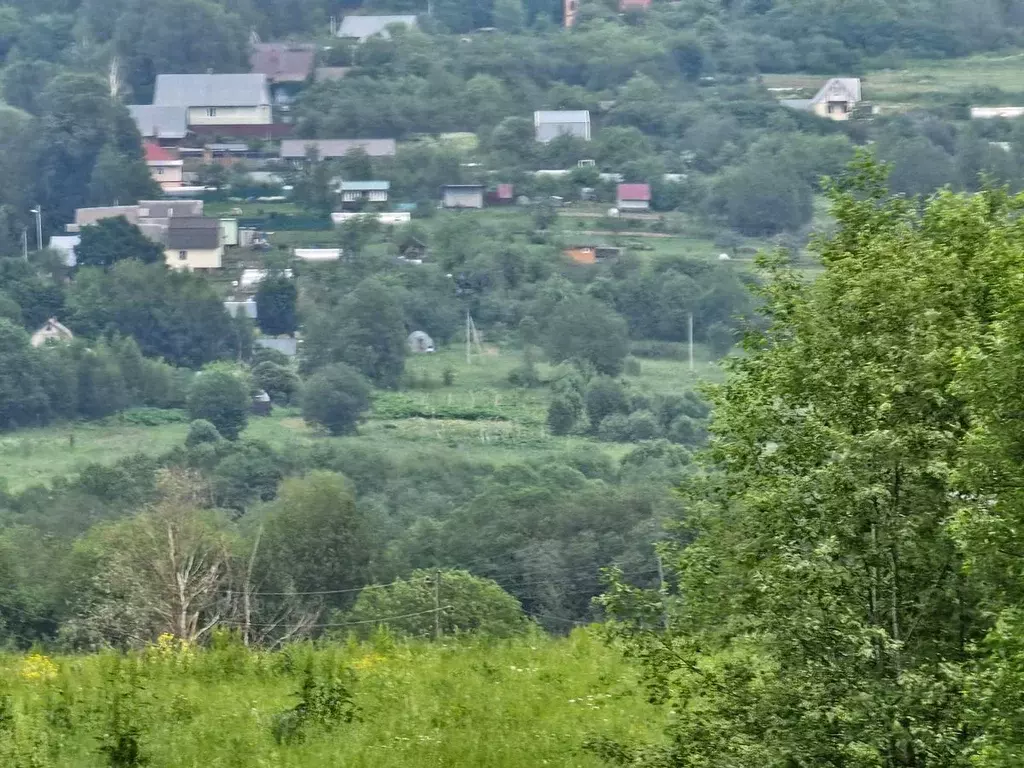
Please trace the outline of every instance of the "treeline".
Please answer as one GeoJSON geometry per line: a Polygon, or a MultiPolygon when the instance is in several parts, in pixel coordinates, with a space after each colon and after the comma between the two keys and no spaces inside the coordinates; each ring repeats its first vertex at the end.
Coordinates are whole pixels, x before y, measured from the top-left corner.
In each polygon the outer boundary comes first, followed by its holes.
{"type": "Polygon", "coordinates": [[[398,452],[355,441],[340,444],[290,445],[277,450],[254,440],[227,441],[213,433],[195,437],[162,459],[134,457],[110,467],[91,465],[74,478],[0,497],[0,572],[6,574],[0,594],[0,635],[7,643],[58,642],[71,649],[154,641],[167,625],[157,614],[173,606],[175,592],[160,574],[173,579],[175,557],[194,557],[206,567],[183,574],[195,601],[180,608],[195,620],[188,626],[242,630],[240,603],[224,601],[248,599],[250,641],[272,643],[284,636],[315,636],[334,610],[346,615],[363,585],[390,583],[419,569],[460,568],[495,581],[546,627],[561,632],[594,615],[590,599],[601,591],[600,568],[615,562],[638,584],[651,584],[657,570],[651,547],[673,502],[669,489],[688,472],[689,452],[666,443],[648,443],[615,462],[595,447],[547,457],[500,464],[455,454],[398,452]],[[174,551],[168,550],[167,529],[174,530],[174,551]]]}

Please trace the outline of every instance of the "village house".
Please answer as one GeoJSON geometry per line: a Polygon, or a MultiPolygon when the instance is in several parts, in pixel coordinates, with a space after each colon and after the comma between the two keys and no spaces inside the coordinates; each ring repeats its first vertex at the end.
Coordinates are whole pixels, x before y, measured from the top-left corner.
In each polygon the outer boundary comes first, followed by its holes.
{"type": "Polygon", "coordinates": [[[575,24],[579,9],[579,0],[563,0],[563,24],[564,28],[568,29],[572,28],[575,24]]]}
{"type": "Polygon", "coordinates": [[[340,181],[338,188],[343,203],[354,204],[367,202],[374,203],[385,203],[389,200],[390,181],[340,181]]]}
{"type": "Polygon", "coordinates": [[[623,183],[617,185],[616,206],[620,211],[646,211],[650,209],[651,199],[651,188],[649,184],[643,183],[623,183]]]}
{"type": "Polygon", "coordinates": [[[54,318],[50,318],[38,330],[33,333],[30,339],[31,346],[36,348],[41,347],[50,341],[57,342],[65,342],[70,341],[74,338],[72,333],[69,329],[54,318]]]}
{"type": "Polygon", "coordinates": [[[199,216],[171,216],[168,221],[164,245],[166,264],[171,268],[180,270],[185,269],[191,271],[198,270],[221,269],[223,262],[223,246],[221,242],[220,220],[199,216]]]}
{"type": "Polygon", "coordinates": [[[328,139],[324,140],[286,139],[280,143],[279,158],[295,162],[304,160],[313,152],[318,159],[340,159],[355,150],[360,150],[370,157],[394,157],[397,151],[397,145],[394,139],[328,139]]]}
{"type": "Polygon", "coordinates": [[[183,162],[174,151],[163,147],[152,141],[145,141],[144,146],[145,161],[155,182],[165,191],[183,186],[184,171],[183,162]]]}
{"type": "Polygon", "coordinates": [[[561,136],[566,135],[587,141],[591,140],[591,127],[590,114],[588,110],[576,110],[572,111],[558,110],[541,110],[534,113],[535,133],[535,141],[542,143],[547,143],[561,136]]]}
{"type": "Polygon", "coordinates": [[[390,38],[389,28],[394,26],[411,27],[417,27],[417,17],[413,15],[373,15],[359,16],[349,15],[344,17],[336,33],[337,38],[353,40],[361,43],[370,38],[378,35],[386,39],[390,38]]]}
{"type": "Polygon", "coordinates": [[[312,80],[316,62],[316,45],[307,43],[254,43],[250,57],[250,73],[265,76],[270,88],[273,105],[286,109],[293,101],[303,84],[312,80]]]}
{"type": "Polygon", "coordinates": [[[577,264],[594,264],[603,260],[620,256],[621,248],[601,245],[586,244],[569,246],[563,250],[563,254],[569,259],[577,264]]]}
{"type": "Polygon", "coordinates": [[[481,185],[447,185],[442,188],[442,206],[447,209],[482,209],[484,205],[484,195],[485,187],[481,185]]]}
{"type": "Polygon", "coordinates": [[[186,123],[189,128],[214,128],[226,133],[232,128],[240,126],[265,126],[274,123],[268,77],[262,73],[250,74],[157,74],[153,106],[184,108],[186,112],[186,123]]]}
{"type": "Polygon", "coordinates": [[[844,121],[849,119],[854,109],[862,100],[861,80],[857,78],[832,78],[826,82],[812,99],[785,99],[781,102],[784,106],[804,111],[809,111],[821,117],[839,121],[844,121]]]}

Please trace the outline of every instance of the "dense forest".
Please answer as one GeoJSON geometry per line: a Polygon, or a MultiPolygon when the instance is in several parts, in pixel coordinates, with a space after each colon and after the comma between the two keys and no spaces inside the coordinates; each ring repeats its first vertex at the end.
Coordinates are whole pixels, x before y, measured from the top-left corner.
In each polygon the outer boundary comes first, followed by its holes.
{"type": "Polygon", "coordinates": [[[410,749],[436,750],[436,765],[568,764],[708,768],[1008,768],[1021,764],[1020,385],[1024,119],[971,120],[971,106],[1022,103],[1024,88],[957,81],[875,110],[871,90],[885,72],[977,54],[1013,58],[1024,41],[1022,0],[685,0],[623,10],[615,2],[583,2],[570,29],[553,0],[366,0],[0,0],[0,648],[0,763],[20,766],[242,765],[322,765],[341,754],[383,765],[411,764],[410,749]],[[167,268],[164,247],[123,216],[82,227],[73,265],[47,244],[84,208],[160,198],[129,104],[149,104],[160,73],[245,73],[257,41],[312,42],[317,63],[338,76],[304,81],[276,118],[300,139],[396,139],[395,155],[280,160],[274,139],[248,139],[243,162],[214,162],[205,136],[182,140],[202,160],[188,167],[211,215],[254,220],[267,236],[206,273],[167,268]],[[862,77],[867,99],[842,122],[783,105],[776,82],[785,75],[815,91],[827,76],[862,77]],[[390,227],[367,215],[334,226],[344,179],[383,179],[407,222],[390,227]],[[358,43],[331,35],[342,16],[414,13],[418,24],[358,43]],[[439,188],[462,184],[514,186],[515,197],[481,210],[442,210],[439,188]],[[535,140],[534,110],[589,110],[593,136],[535,140]],[[619,182],[650,184],[650,208],[637,216],[615,209],[619,182]],[[603,244],[616,255],[580,264],[566,251],[603,244]],[[295,255],[305,245],[338,252],[333,260],[307,263],[295,255]],[[508,721],[480,710],[499,687],[508,721]],[[500,758],[471,734],[491,735],[500,758]]]}

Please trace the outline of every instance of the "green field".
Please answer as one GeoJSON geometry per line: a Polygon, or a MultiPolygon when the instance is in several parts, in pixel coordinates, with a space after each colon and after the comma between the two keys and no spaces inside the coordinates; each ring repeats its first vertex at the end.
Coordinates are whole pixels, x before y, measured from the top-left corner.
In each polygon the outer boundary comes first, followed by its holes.
{"type": "MultiPolygon", "coordinates": [[[[864,98],[870,102],[892,107],[903,106],[922,106],[967,101],[976,104],[1011,105],[1024,104],[1024,52],[1013,52],[1002,54],[985,54],[957,59],[939,60],[910,60],[898,69],[873,70],[862,76],[864,98]],[[1007,100],[1005,104],[994,89],[1002,91],[1007,100]]],[[[776,74],[764,74],[761,79],[767,88],[796,88],[812,95],[827,80],[830,75],[776,74]]]]}
{"type": "Polygon", "coordinates": [[[567,638],[554,639],[538,633],[516,641],[397,642],[380,633],[374,641],[291,647],[277,653],[251,652],[239,646],[203,651],[166,642],[139,654],[49,658],[40,655],[0,657],[0,684],[4,702],[0,761],[3,765],[90,768],[112,765],[146,765],[150,768],[244,767],[321,768],[336,766],[375,768],[532,768],[545,765],[566,768],[594,768],[605,764],[582,749],[586,739],[597,736],[625,740],[657,740],[659,710],[648,704],[631,668],[592,631],[579,629],[567,638]],[[318,682],[342,679],[355,707],[355,720],[302,729],[290,743],[279,743],[273,733],[282,713],[295,707],[308,664],[318,682]],[[112,763],[101,750],[132,730],[144,762],[112,763]]]}
{"type": "MultiPolygon", "coordinates": [[[[503,349],[485,342],[485,355],[475,355],[467,365],[463,348],[454,345],[435,354],[411,357],[407,362],[407,375],[418,387],[398,392],[376,392],[372,413],[356,437],[330,438],[305,425],[296,409],[276,409],[272,416],[252,418],[244,437],[262,440],[281,450],[323,442],[370,442],[395,452],[468,454],[498,462],[566,453],[592,440],[584,435],[553,437],[545,427],[550,391],[547,385],[525,390],[508,384],[508,373],[523,363],[520,351],[503,349]],[[442,385],[446,368],[454,372],[453,386],[442,385]]],[[[91,463],[110,464],[133,454],[159,455],[182,443],[189,427],[183,414],[180,422],[144,427],[120,416],[96,423],[85,422],[0,434],[0,480],[12,492],[68,475],[91,463]]],[[[641,360],[641,375],[622,377],[639,391],[651,394],[684,390],[720,376],[720,369],[698,345],[695,369],[692,373],[683,360],[641,360]]],[[[598,443],[612,456],[621,456],[632,447],[628,444],[598,443]]],[[[537,370],[542,381],[554,375],[548,365],[538,363],[537,370]]]]}

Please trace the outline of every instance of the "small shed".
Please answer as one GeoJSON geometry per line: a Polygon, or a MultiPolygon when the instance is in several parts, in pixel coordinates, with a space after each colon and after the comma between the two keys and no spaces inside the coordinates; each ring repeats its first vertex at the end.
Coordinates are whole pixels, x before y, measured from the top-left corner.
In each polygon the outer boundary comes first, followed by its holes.
{"type": "Polygon", "coordinates": [[[484,205],[484,195],[485,187],[481,185],[447,185],[442,188],[442,204],[444,208],[453,209],[482,209],[484,205]]]}
{"type": "Polygon", "coordinates": [[[423,331],[415,331],[409,335],[407,342],[410,352],[417,354],[425,354],[435,352],[435,346],[431,337],[423,331]]]}
{"type": "Polygon", "coordinates": [[[54,318],[49,318],[31,337],[30,342],[33,347],[41,347],[50,341],[61,342],[72,341],[73,335],[69,329],[54,318]]]}
{"type": "Polygon", "coordinates": [[[620,211],[633,210],[646,211],[650,209],[651,197],[651,188],[649,184],[643,183],[622,183],[617,186],[616,204],[620,211]]]}
{"type": "Polygon", "coordinates": [[[585,244],[587,245],[576,245],[565,248],[563,252],[566,257],[578,264],[594,264],[603,260],[619,256],[621,252],[620,248],[611,246],[597,245],[585,244]]]}
{"type": "Polygon", "coordinates": [[[272,411],[272,402],[270,397],[266,391],[261,390],[251,397],[251,404],[250,411],[255,415],[269,415],[272,411]]]}

